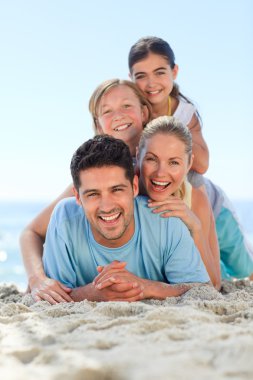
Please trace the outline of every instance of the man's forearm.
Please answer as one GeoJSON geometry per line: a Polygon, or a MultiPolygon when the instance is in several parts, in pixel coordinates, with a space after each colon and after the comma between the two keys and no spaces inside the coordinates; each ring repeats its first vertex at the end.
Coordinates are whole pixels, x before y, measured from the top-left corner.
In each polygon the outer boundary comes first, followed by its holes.
{"type": "Polygon", "coordinates": [[[192,284],[185,284],[169,285],[171,284],[156,281],[148,280],[144,280],[144,298],[147,299],[154,299],[163,300],[167,298],[168,297],[176,297],[180,296],[186,292],[190,289],[192,284]]]}
{"type": "Polygon", "coordinates": [[[118,272],[108,270],[104,276],[99,275],[95,281],[95,287],[98,289],[104,289],[109,288],[113,282],[118,283],[124,283],[126,280],[128,283],[137,284],[142,290],[142,299],[157,299],[162,300],[168,297],[176,297],[181,295],[187,291],[191,288],[192,284],[185,284],[171,285],[167,283],[145,279],[138,277],[130,272],[126,270],[122,270],[118,272]]]}
{"type": "Polygon", "coordinates": [[[89,301],[98,301],[97,296],[97,292],[91,282],[90,284],[83,286],[75,288],[74,288],[70,294],[71,298],[76,302],[78,302],[82,301],[86,299],[89,301]]]}

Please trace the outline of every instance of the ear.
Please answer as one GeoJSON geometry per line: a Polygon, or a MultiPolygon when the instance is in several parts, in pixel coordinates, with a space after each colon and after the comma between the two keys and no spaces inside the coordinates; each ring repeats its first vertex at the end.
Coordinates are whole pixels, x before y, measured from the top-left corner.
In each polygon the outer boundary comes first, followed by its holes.
{"type": "Polygon", "coordinates": [[[178,73],[179,68],[178,65],[175,64],[174,68],[172,69],[173,79],[174,80],[176,80],[178,73]]]}
{"type": "Polygon", "coordinates": [[[136,149],[136,162],[140,161],[139,160],[139,146],[137,146],[136,149]]]}
{"type": "Polygon", "coordinates": [[[139,179],[137,175],[135,175],[133,181],[133,192],[135,198],[138,194],[139,192],[139,179]]]}
{"type": "Polygon", "coordinates": [[[128,77],[129,77],[132,82],[133,80],[131,73],[132,72],[129,72],[128,77]]]}
{"type": "Polygon", "coordinates": [[[79,193],[73,185],[73,192],[76,199],[76,203],[81,206],[83,204],[81,202],[79,193]]]}
{"type": "Polygon", "coordinates": [[[97,135],[101,135],[104,134],[103,130],[99,123],[97,119],[94,121],[96,129],[96,133],[97,135]]]}
{"type": "Polygon", "coordinates": [[[192,153],[189,163],[187,173],[188,173],[192,166],[194,158],[194,156],[192,153]]]}
{"type": "Polygon", "coordinates": [[[144,126],[146,125],[149,119],[150,115],[150,113],[148,107],[145,105],[143,105],[142,108],[142,121],[144,126]]]}
{"type": "Polygon", "coordinates": [[[140,172],[140,167],[139,163],[140,155],[139,148],[137,145],[136,150],[136,161],[135,170],[135,174],[138,175],[139,178],[140,172]]]}

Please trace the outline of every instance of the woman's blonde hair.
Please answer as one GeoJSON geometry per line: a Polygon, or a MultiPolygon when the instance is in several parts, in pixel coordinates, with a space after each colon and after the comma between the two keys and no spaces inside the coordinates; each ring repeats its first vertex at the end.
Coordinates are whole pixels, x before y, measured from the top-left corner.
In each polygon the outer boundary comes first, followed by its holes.
{"type": "Polygon", "coordinates": [[[192,153],[192,137],[190,132],[188,128],[182,123],[173,116],[161,116],[154,119],[147,124],[145,130],[143,130],[139,143],[139,151],[141,152],[144,146],[146,141],[152,137],[157,134],[165,134],[174,136],[184,143],[185,147],[185,152],[189,157],[189,161],[192,153]]]}
{"type": "Polygon", "coordinates": [[[151,113],[152,111],[151,106],[137,86],[133,82],[126,80],[113,79],[105,81],[96,88],[91,97],[89,103],[89,110],[92,116],[93,120],[93,128],[96,134],[98,134],[98,110],[100,102],[104,94],[105,94],[115,87],[122,86],[127,86],[132,90],[139,100],[142,107],[146,107],[148,112],[147,119],[148,123],[151,119],[151,113]]]}

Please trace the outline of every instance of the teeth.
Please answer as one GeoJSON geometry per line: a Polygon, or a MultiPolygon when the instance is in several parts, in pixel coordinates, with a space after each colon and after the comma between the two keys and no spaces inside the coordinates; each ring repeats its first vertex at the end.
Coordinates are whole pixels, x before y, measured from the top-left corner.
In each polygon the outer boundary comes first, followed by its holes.
{"type": "Polygon", "coordinates": [[[155,91],[148,91],[149,94],[157,94],[161,91],[159,90],[155,91]]]}
{"type": "Polygon", "coordinates": [[[120,213],[110,216],[106,217],[107,216],[100,216],[101,219],[105,221],[110,221],[115,220],[119,217],[120,213]]]}
{"type": "Polygon", "coordinates": [[[123,124],[125,125],[121,125],[115,128],[115,131],[121,131],[128,128],[130,125],[131,124],[123,124]]]}
{"type": "Polygon", "coordinates": [[[156,181],[152,180],[152,183],[156,185],[162,186],[166,186],[171,182],[164,182],[156,181]]]}

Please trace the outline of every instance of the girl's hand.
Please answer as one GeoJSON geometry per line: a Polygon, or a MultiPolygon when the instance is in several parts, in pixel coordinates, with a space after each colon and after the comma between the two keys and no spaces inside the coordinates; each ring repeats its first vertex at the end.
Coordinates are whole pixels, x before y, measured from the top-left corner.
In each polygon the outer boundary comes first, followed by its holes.
{"type": "Polygon", "coordinates": [[[31,294],[33,298],[36,302],[45,300],[51,304],[55,304],[65,302],[74,302],[69,294],[73,290],[64,285],[59,281],[44,276],[41,278],[37,278],[30,282],[30,286],[31,294]]]}
{"type": "Polygon", "coordinates": [[[156,201],[148,200],[148,207],[153,208],[152,213],[160,213],[162,218],[173,217],[179,217],[186,225],[193,235],[193,233],[201,230],[201,223],[197,216],[193,213],[183,200],[174,196],[170,196],[167,200],[163,201],[156,201]]]}

